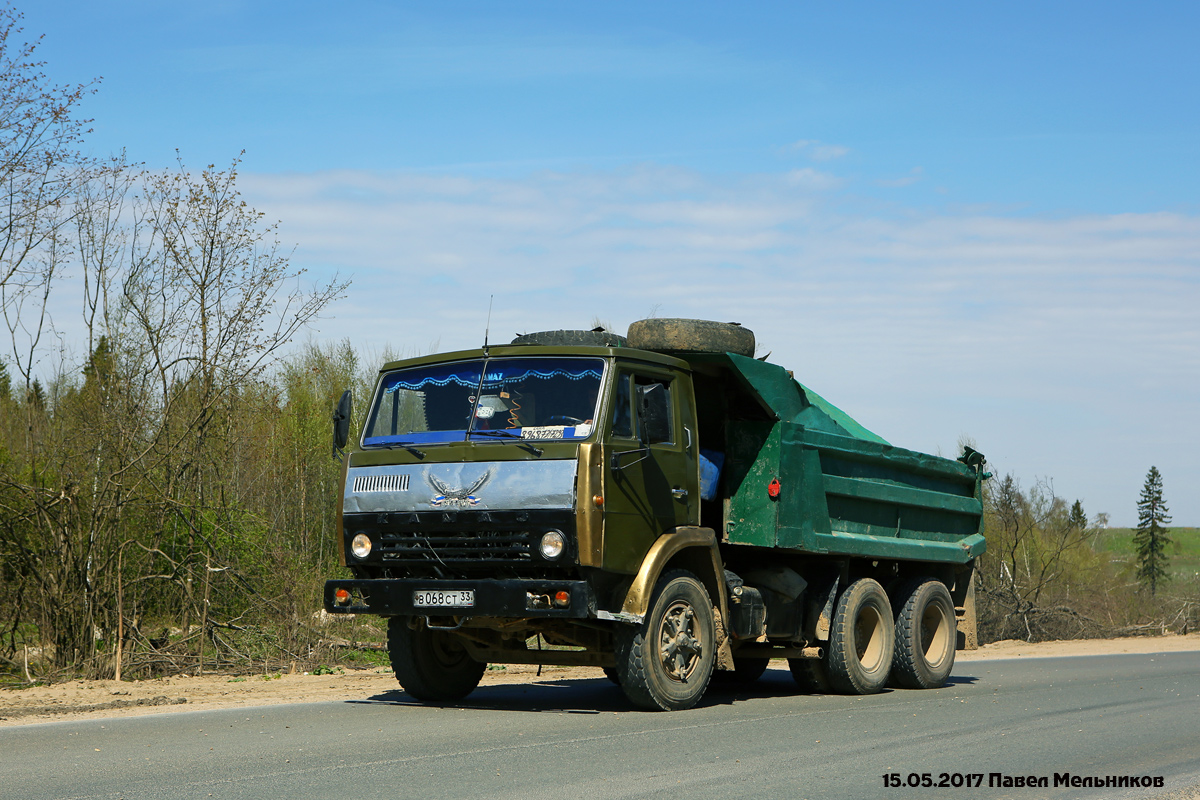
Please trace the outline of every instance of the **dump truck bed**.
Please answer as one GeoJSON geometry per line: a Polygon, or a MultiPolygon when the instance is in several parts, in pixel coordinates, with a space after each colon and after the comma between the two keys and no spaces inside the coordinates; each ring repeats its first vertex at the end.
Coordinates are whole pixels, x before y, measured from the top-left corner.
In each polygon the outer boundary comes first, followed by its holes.
{"type": "Polygon", "coordinates": [[[758,401],[768,419],[728,419],[725,424],[725,462],[721,495],[724,543],[791,549],[807,553],[964,564],[983,553],[981,479],[979,471],[960,462],[895,447],[798,382],[782,367],[731,354],[708,355],[687,359],[710,373],[715,369],[758,401]],[[768,490],[778,480],[777,496],[768,490]]]}

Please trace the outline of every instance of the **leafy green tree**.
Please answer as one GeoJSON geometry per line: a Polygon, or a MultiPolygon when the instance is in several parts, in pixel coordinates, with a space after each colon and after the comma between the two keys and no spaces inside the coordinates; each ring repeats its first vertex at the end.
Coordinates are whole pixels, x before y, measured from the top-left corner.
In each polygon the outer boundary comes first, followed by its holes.
{"type": "Polygon", "coordinates": [[[1153,465],[1149,471],[1138,502],[1138,525],[1134,538],[1138,559],[1137,578],[1150,587],[1151,595],[1155,595],[1158,582],[1169,579],[1167,568],[1169,559],[1165,548],[1172,543],[1164,524],[1171,521],[1163,496],[1162,475],[1153,465]]]}

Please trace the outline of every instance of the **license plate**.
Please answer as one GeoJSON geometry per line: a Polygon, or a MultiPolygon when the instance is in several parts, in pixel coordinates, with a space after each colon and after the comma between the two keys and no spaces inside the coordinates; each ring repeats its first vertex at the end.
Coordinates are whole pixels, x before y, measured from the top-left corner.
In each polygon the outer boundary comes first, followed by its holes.
{"type": "Polygon", "coordinates": [[[452,607],[457,608],[474,606],[474,590],[414,590],[413,605],[417,607],[452,607]]]}

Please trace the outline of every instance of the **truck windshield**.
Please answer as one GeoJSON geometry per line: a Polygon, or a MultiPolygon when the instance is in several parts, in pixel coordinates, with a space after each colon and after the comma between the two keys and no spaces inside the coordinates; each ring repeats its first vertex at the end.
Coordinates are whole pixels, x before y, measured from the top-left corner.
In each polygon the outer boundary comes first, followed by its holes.
{"type": "Polygon", "coordinates": [[[604,367],[603,359],[556,357],[514,357],[435,364],[398,370],[384,374],[363,438],[364,446],[453,442],[469,438],[584,439],[594,430],[598,394],[604,367]]]}

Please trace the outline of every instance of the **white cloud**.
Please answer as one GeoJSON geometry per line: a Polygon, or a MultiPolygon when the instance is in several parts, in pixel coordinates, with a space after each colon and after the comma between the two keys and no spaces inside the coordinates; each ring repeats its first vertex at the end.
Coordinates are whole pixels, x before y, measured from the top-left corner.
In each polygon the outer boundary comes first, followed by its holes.
{"type": "Polygon", "coordinates": [[[910,170],[909,174],[899,178],[891,179],[881,179],[876,182],[879,186],[887,188],[899,188],[908,186],[918,182],[923,178],[923,168],[918,166],[910,170]]]}
{"type": "MultiPolygon", "coordinates": [[[[1117,523],[1130,523],[1140,482],[1126,479],[1154,463],[1179,487],[1200,481],[1193,453],[1200,442],[1200,231],[1200,217],[1169,213],[1041,218],[979,214],[943,215],[910,211],[890,217],[858,213],[834,176],[803,169],[778,175],[714,176],[649,165],[612,172],[544,173],[519,181],[404,174],[243,175],[243,187],[253,204],[283,222],[283,235],[300,243],[293,260],[318,272],[337,268],[356,277],[349,297],[323,326],[322,334],[410,352],[437,338],[447,350],[481,343],[489,296],[495,295],[491,339],[520,331],[587,326],[595,315],[622,327],[659,306],[659,314],[742,321],[804,381],[897,444],[923,450],[951,450],[959,434],[971,434],[1002,469],[1054,477],[1059,492],[1082,499],[1089,512],[1109,511],[1117,523]]],[[[1172,507],[1181,525],[1200,521],[1200,501],[1177,496],[1172,507]]]]}
{"type": "Polygon", "coordinates": [[[801,139],[783,148],[784,153],[802,153],[814,161],[823,162],[835,160],[844,156],[850,152],[850,148],[840,145],[823,143],[817,140],[809,140],[801,139]]]}

